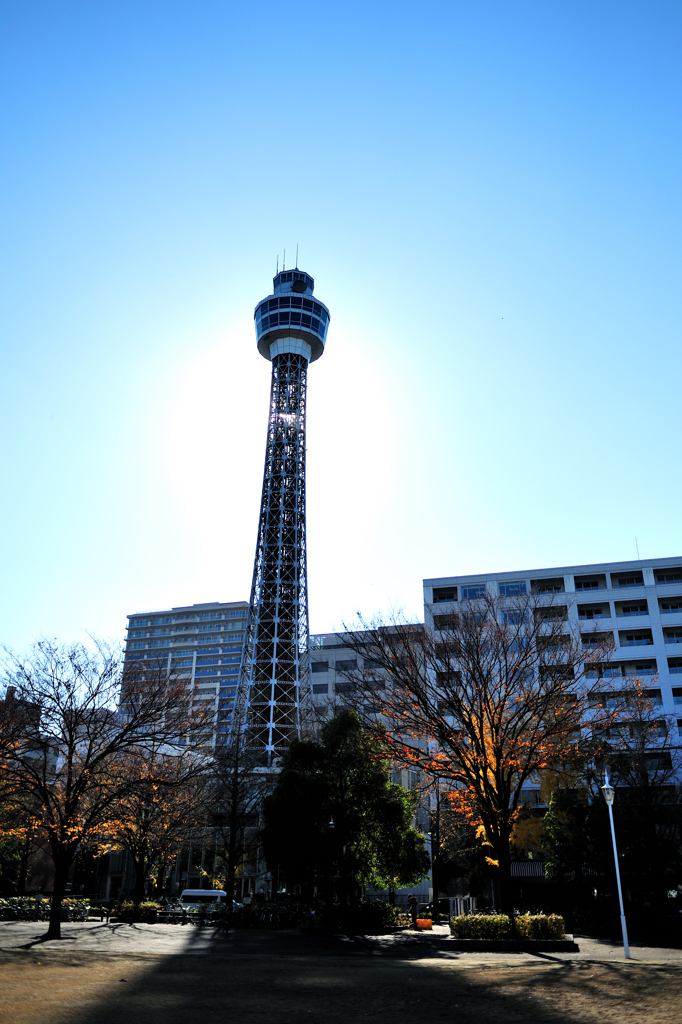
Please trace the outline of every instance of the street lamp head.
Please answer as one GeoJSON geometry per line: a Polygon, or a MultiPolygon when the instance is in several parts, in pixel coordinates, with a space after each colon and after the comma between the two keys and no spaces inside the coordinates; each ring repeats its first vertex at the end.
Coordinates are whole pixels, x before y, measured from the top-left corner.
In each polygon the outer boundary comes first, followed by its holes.
{"type": "Polygon", "coordinates": [[[330,828],[334,828],[334,822],[333,817],[331,817],[329,822],[329,826],[330,828]]]}
{"type": "Polygon", "coordinates": [[[605,777],[605,784],[601,787],[604,797],[606,801],[609,806],[613,805],[615,793],[614,787],[610,785],[608,772],[605,777]]]}

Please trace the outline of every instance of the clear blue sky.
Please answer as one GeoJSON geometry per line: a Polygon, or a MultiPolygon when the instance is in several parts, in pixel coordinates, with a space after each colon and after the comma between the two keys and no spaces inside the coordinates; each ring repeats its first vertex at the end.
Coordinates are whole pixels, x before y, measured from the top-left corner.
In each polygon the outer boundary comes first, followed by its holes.
{"type": "Polygon", "coordinates": [[[270,367],[255,351],[252,308],[270,289],[277,255],[299,256],[333,315],[325,357],[310,368],[308,496],[311,627],[317,632],[397,604],[419,614],[422,577],[635,557],[635,535],[643,558],[681,553],[680,240],[682,5],[651,0],[384,2],[278,2],[9,0],[0,6],[1,436],[3,473],[0,640],[20,650],[40,632],[70,641],[85,634],[122,635],[127,612],[193,602],[248,599],[260,493],[270,367]]]}

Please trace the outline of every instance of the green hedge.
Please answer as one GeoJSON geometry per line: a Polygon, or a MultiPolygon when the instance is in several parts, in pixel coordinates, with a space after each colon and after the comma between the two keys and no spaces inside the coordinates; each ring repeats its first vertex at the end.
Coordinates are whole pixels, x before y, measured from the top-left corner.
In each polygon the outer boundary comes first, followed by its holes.
{"type": "MultiPolygon", "coordinates": [[[[21,909],[34,909],[36,905],[36,898],[32,896],[19,896],[15,897],[10,897],[0,898],[0,911],[4,910],[21,909]]],[[[65,897],[62,901],[62,906],[74,909],[84,909],[87,911],[89,907],[89,900],[85,899],[69,897],[65,897]]],[[[41,895],[38,902],[47,902],[47,896],[41,895]]]]}
{"type": "Polygon", "coordinates": [[[469,939],[502,939],[511,937],[511,922],[509,916],[498,914],[491,915],[468,915],[451,919],[450,927],[453,935],[458,938],[469,939]]]}
{"type": "Polygon", "coordinates": [[[522,938],[533,939],[563,939],[565,935],[564,919],[559,915],[539,915],[523,914],[515,918],[517,935],[522,938]]]}
{"type": "Polygon", "coordinates": [[[150,923],[155,923],[157,919],[157,911],[162,908],[159,903],[152,901],[144,901],[137,904],[129,900],[121,903],[114,913],[118,920],[131,923],[135,922],[150,923]]]}
{"type": "Polygon", "coordinates": [[[409,919],[399,908],[380,900],[363,897],[354,904],[346,906],[334,905],[321,911],[308,924],[309,928],[330,932],[341,932],[351,935],[362,935],[383,934],[395,928],[408,923],[409,919]]]}
{"type": "Polygon", "coordinates": [[[506,915],[499,914],[485,915],[474,914],[451,919],[450,928],[453,936],[463,939],[561,939],[565,937],[564,922],[560,915],[539,915],[523,914],[514,918],[514,922],[506,915]]]}

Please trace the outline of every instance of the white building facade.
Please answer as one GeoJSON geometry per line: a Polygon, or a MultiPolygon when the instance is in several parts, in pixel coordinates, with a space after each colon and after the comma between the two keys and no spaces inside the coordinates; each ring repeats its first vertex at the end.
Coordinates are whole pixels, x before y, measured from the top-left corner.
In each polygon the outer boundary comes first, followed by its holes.
{"type": "Polygon", "coordinates": [[[435,578],[423,580],[425,623],[437,628],[439,615],[454,608],[458,602],[479,599],[484,592],[511,597],[526,593],[547,594],[556,606],[565,606],[568,621],[588,634],[597,629],[600,635],[612,634],[615,648],[604,674],[613,679],[636,678],[641,680],[650,699],[668,716],[675,716],[682,736],[682,556],[670,558],[567,566],[533,570],[435,578]]]}

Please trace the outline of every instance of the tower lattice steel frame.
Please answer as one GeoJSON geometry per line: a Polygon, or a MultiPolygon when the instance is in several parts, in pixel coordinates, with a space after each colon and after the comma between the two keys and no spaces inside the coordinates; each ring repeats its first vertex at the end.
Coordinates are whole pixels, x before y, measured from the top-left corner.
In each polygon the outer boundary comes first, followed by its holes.
{"type": "Polygon", "coordinates": [[[330,317],[327,307],[312,298],[315,280],[299,269],[277,273],[273,281],[273,294],[260,302],[254,313],[259,353],[272,362],[271,395],[261,504],[249,614],[233,727],[240,730],[245,746],[253,751],[264,766],[270,766],[292,740],[310,728],[312,717],[312,695],[310,682],[305,493],[307,364],[322,356],[330,317]]]}

